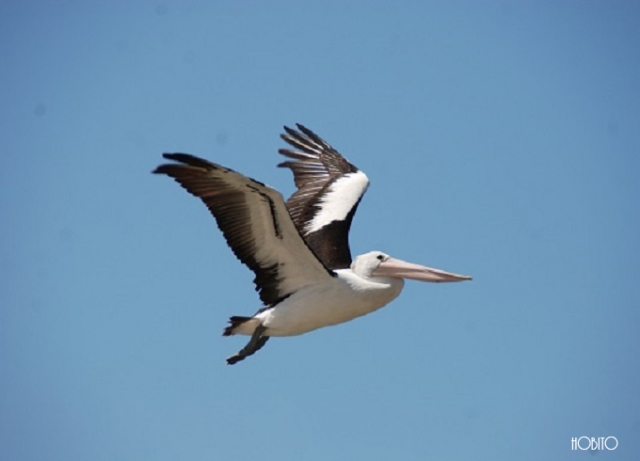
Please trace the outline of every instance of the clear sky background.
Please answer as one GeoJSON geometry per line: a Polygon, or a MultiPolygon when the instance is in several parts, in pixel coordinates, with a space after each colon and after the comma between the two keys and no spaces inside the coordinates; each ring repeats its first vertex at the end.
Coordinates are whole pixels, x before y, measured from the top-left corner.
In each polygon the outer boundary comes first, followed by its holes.
{"type": "Polygon", "coordinates": [[[6,2],[0,5],[0,138],[3,144],[0,189],[0,459],[5,460],[468,460],[592,459],[588,453],[571,451],[572,436],[616,436],[619,449],[598,454],[612,460],[640,460],[640,5],[634,1],[368,2],[211,1],[207,2],[6,2]],[[448,285],[408,283],[402,295],[386,309],[353,322],[295,338],[275,339],[252,358],[230,368],[224,359],[244,345],[246,337],[221,338],[228,316],[252,314],[259,306],[250,272],[235,260],[203,205],[166,178],[150,174],[165,152],[181,151],[203,156],[274,186],[287,196],[294,191],[290,171],[278,169],[281,126],[303,122],[330,142],[370,176],[371,186],[355,218],[351,239],[355,255],[377,248],[400,258],[474,276],[473,282],[448,285]]]}

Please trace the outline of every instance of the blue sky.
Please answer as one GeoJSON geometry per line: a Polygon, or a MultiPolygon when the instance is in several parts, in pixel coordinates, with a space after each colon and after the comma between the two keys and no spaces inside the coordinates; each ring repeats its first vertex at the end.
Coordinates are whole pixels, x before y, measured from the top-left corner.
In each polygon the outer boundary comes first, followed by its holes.
{"type": "Polygon", "coordinates": [[[572,436],[616,436],[620,447],[604,454],[608,459],[635,460],[640,454],[640,288],[638,200],[640,193],[640,8],[636,2],[172,2],[62,2],[4,2],[0,7],[0,132],[3,146],[0,203],[0,452],[2,460],[277,459],[281,460],[586,459],[590,454],[571,450],[572,436]],[[275,339],[251,359],[229,368],[223,359],[243,346],[245,339],[220,336],[228,316],[252,314],[259,306],[249,272],[235,260],[204,207],[169,180],[149,174],[165,152],[181,151],[203,156],[274,186],[288,196],[294,189],[289,171],[277,169],[280,127],[297,122],[310,126],[368,174],[372,183],[355,219],[351,237],[354,254],[379,249],[400,258],[474,276],[474,282],[446,285],[408,283],[402,295],[386,309],[350,323],[295,338],[275,339]]]}

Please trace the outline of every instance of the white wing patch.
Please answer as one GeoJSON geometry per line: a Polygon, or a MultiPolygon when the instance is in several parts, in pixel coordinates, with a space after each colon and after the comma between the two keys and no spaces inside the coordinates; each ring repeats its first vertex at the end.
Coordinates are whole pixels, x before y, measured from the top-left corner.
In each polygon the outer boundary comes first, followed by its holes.
{"type": "Polygon", "coordinates": [[[305,229],[305,234],[310,234],[320,229],[334,221],[340,221],[345,220],[347,216],[365,192],[369,184],[368,178],[361,170],[354,173],[349,173],[338,179],[330,185],[327,191],[320,199],[319,203],[320,209],[311,221],[306,224],[305,229]]]}

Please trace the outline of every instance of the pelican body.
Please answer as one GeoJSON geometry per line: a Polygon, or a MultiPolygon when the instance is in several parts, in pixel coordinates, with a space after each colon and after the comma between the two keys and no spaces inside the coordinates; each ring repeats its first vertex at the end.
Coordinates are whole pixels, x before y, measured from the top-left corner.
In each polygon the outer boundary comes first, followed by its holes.
{"type": "MultiPolygon", "coordinates": [[[[322,327],[343,323],[374,311],[386,305],[399,295],[404,284],[403,280],[398,278],[362,276],[357,274],[351,269],[336,270],[336,275],[330,280],[303,288],[273,307],[264,309],[250,320],[239,324],[237,328],[229,333],[252,334],[258,324],[265,326],[270,336],[293,336],[309,332],[322,327]]],[[[381,252],[371,252],[359,258],[374,258],[381,252]]]]}
{"type": "Polygon", "coordinates": [[[281,138],[297,150],[282,149],[278,152],[290,159],[278,165],[292,169],[297,190],[286,203],[278,191],[232,170],[191,155],[179,153],[163,154],[165,158],[176,162],[160,165],[154,172],[172,177],[189,192],[203,201],[213,215],[228,244],[238,259],[255,273],[254,281],[263,305],[254,316],[232,316],[222,335],[249,335],[250,339],[247,345],[237,353],[227,358],[227,364],[234,364],[255,353],[273,336],[291,336],[303,334],[324,327],[339,324],[370,313],[386,305],[399,295],[406,279],[433,282],[454,282],[472,279],[465,276],[402,261],[379,251],[373,251],[351,259],[348,238],[352,218],[369,184],[367,176],[311,130],[299,124],[296,131],[286,126],[281,138]]]}

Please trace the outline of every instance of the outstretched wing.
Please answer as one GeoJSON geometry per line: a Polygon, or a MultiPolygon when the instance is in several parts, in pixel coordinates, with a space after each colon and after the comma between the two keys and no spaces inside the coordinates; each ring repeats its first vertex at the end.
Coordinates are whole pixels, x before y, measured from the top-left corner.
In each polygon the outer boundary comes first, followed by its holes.
{"type": "Polygon", "coordinates": [[[332,277],[334,273],[319,261],[298,232],[286,208],[282,195],[276,190],[232,170],[188,154],[163,154],[164,158],[178,162],[160,165],[153,172],[172,177],[191,194],[201,199],[213,215],[228,244],[239,260],[255,273],[254,283],[262,301],[266,306],[272,306],[301,288],[332,277]]]}
{"type": "Polygon", "coordinates": [[[326,267],[330,269],[348,268],[352,261],[348,238],[351,222],[362,197],[368,187],[369,181],[366,175],[347,160],[329,144],[313,132],[301,124],[297,124],[298,131],[285,126],[281,138],[296,149],[280,149],[279,153],[291,159],[281,163],[277,166],[290,168],[294,175],[294,182],[298,189],[289,199],[286,204],[292,219],[309,246],[326,267]]]}

